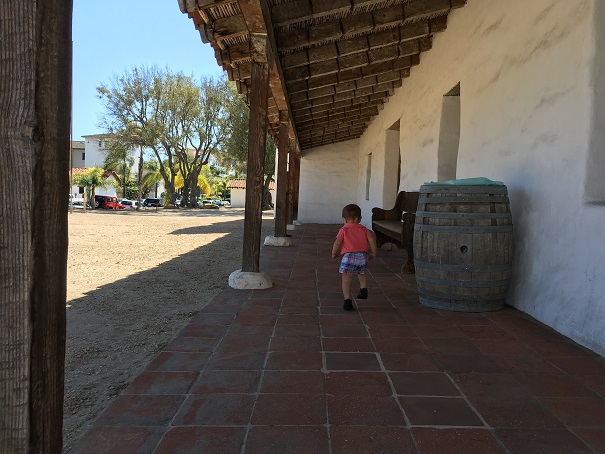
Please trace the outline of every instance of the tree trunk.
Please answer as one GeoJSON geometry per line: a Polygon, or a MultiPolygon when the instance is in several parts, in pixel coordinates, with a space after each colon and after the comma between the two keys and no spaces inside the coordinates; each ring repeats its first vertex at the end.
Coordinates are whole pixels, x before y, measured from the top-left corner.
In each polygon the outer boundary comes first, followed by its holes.
{"type": "MultiPolygon", "coordinates": [[[[255,58],[252,62],[250,100],[250,116],[248,142],[248,155],[246,185],[246,198],[244,228],[243,256],[242,271],[247,272],[258,272],[259,268],[262,215],[262,201],[267,119],[268,98],[269,90],[269,65],[267,61],[259,61],[255,58]]],[[[255,52],[262,58],[266,58],[266,37],[251,35],[252,45],[260,47],[255,52]]]]}
{"type": "Polygon", "coordinates": [[[34,2],[6,0],[0,10],[0,106],[0,176],[0,300],[0,412],[0,453],[60,453],[62,449],[63,392],[64,380],[66,275],[67,253],[67,213],[64,200],[69,191],[69,171],[71,75],[71,1],[41,0],[34,2]],[[18,210],[14,208],[14,196],[25,192],[18,210]]]}
{"type": "Polygon", "coordinates": [[[138,167],[137,183],[138,193],[137,201],[136,206],[136,210],[139,211],[141,207],[140,206],[140,201],[142,197],[142,181],[144,165],[143,154],[143,148],[144,147],[140,146],[140,151],[138,167]]]}

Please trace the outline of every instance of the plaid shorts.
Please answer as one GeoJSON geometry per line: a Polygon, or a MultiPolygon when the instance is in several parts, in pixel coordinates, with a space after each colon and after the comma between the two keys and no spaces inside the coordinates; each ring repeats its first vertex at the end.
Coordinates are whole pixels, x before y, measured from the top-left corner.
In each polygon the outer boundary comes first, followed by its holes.
{"type": "Polygon", "coordinates": [[[367,266],[368,260],[367,253],[363,252],[352,252],[348,253],[345,253],[342,258],[339,270],[340,274],[364,274],[367,266]]]}

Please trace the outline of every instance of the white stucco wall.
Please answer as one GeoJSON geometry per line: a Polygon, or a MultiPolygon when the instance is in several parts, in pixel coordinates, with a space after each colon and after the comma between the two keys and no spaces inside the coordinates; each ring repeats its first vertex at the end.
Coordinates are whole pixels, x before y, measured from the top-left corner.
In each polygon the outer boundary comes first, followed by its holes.
{"type": "Polygon", "coordinates": [[[450,14],[447,31],[435,36],[432,50],[422,55],[421,65],[416,67],[360,139],[357,159],[346,161],[353,146],[338,144],[304,152],[301,168],[301,189],[299,219],[308,222],[340,222],[338,207],[351,197],[349,179],[338,165],[356,163],[357,184],[354,190],[356,202],[363,208],[364,224],[368,224],[372,206],[385,206],[385,186],[379,171],[388,168],[385,152],[388,141],[387,129],[400,119],[400,142],[402,161],[400,190],[417,190],[424,182],[437,179],[439,134],[443,96],[460,81],[461,87],[460,143],[456,172],[457,178],[483,176],[505,182],[508,186],[515,229],[515,254],[508,302],[598,353],[605,354],[605,214],[605,52],[602,45],[605,37],[605,6],[594,0],[541,0],[527,1],[468,0],[467,6],[450,14]],[[366,201],[366,162],[372,153],[372,179],[370,183],[370,198],[366,201]]]}
{"type": "MultiPolygon", "coordinates": [[[[301,158],[300,175],[298,220],[304,223],[342,223],[342,209],[346,204],[358,202],[357,196],[359,161],[358,140],[349,141],[304,151],[301,158]]],[[[366,210],[362,210],[362,215],[365,219],[371,216],[366,210]]]]}
{"type": "MultiPolygon", "coordinates": [[[[246,189],[231,189],[231,199],[230,203],[231,207],[236,208],[245,208],[245,203],[246,189]]],[[[270,189],[270,195],[271,193],[273,203],[275,203],[275,191],[270,189]]]]}
{"type": "Polygon", "coordinates": [[[596,168],[588,164],[589,157],[602,157],[605,146],[605,74],[603,50],[596,50],[595,39],[600,36],[602,49],[605,19],[602,4],[595,10],[595,0],[507,0],[469,0],[464,8],[451,12],[446,32],[435,36],[432,50],[422,54],[420,66],[416,67],[360,139],[357,199],[366,208],[378,205],[380,193],[365,202],[365,160],[369,152],[378,166],[386,130],[400,118],[400,142],[402,157],[401,190],[417,190],[425,181],[437,180],[439,132],[443,96],[460,81],[461,118],[457,178],[483,176],[505,182],[508,186],[515,229],[515,254],[508,302],[575,340],[602,354],[605,350],[605,207],[598,203],[586,204],[587,166],[589,178],[604,180],[603,164],[596,168]]]}

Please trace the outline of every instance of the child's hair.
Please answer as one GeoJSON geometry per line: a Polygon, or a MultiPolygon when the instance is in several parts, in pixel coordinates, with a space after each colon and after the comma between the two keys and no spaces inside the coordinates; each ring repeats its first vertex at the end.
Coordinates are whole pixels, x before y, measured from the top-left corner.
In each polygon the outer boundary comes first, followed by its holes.
{"type": "Polygon", "coordinates": [[[361,219],[361,209],[358,205],[354,204],[349,204],[344,207],[342,211],[342,217],[345,219],[361,219]]]}

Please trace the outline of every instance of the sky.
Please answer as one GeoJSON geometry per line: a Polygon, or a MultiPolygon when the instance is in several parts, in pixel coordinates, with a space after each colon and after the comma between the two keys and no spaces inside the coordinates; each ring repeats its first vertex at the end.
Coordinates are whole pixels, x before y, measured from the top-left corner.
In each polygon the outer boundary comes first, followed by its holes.
{"type": "Polygon", "coordinates": [[[82,140],[81,136],[106,132],[99,126],[104,107],[96,95],[96,88],[102,83],[109,83],[112,77],[121,75],[135,67],[156,66],[199,78],[203,76],[219,76],[224,72],[217,63],[211,45],[202,43],[200,35],[187,15],[181,13],[177,0],[149,0],[145,2],[136,2],[120,0],[106,0],[102,2],[90,0],[73,0],[73,91],[72,134],[73,140],[82,140]]]}

